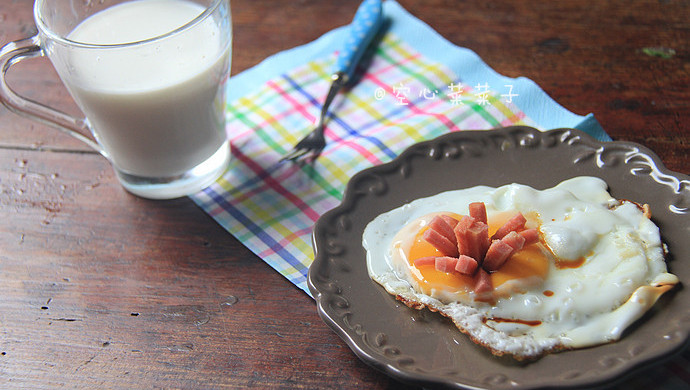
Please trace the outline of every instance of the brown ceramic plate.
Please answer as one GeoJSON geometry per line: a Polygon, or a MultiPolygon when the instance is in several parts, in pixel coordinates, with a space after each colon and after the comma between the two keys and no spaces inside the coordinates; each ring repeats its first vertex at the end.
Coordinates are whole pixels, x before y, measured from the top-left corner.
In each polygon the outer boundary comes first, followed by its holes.
{"type": "Polygon", "coordinates": [[[629,373],[658,362],[686,348],[690,326],[690,291],[682,286],[690,279],[690,177],[666,170],[656,155],[642,146],[626,142],[599,142],[579,130],[561,129],[543,132],[524,126],[487,131],[467,131],[452,133],[412,146],[392,162],[365,170],[354,176],[347,186],[342,204],[321,217],[314,228],[315,259],[309,271],[309,287],[317,302],[319,314],[364,362],[400,380],[421,385],[471,389],[527,389],[588,387],[612,385],[629,373]],[[497,358],[473,343],[448,320],[427,310],[413,310],[399,303],[368,276],[362,238],[363,229],[377,215],[419,198],[445,191],[481,185],[496,186],[517,182],[541,189],[551,187],[565,179],[583,175],[597,176],[607,181],[612,196],[649,204],[656,222],[670,251],[669,269],[681,279],[681,285],[663,296],[649,313],[625,332],[619,342],[591,348],[548,355],[531,363],[518,363],[509,357],[497,358]]]}

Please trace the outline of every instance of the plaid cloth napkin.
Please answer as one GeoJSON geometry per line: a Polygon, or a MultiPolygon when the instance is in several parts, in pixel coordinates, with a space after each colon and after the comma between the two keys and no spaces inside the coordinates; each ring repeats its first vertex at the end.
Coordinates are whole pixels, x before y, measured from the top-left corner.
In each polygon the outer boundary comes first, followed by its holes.
{"type": "MultiPolygon", "coordinates": [[[[339,204],[348,180],[360,170],[389,161],[413,144],[453,131],[491,128],[514,125],[527,125],[542,129],[565,127],[578,128],[601,140],[611,140],[591,115],[581,116],[571,113],[552,100],[531,80],[524,78],[507,78],[496,73],[473,52],[453,45],[392,0],[384,3],[384,14],[389,24],[366,67],[359,69],[359,83],[342,93],[333,101],[326,132],[328,145],[314,164],[279,163],[280,158],[313,128],[330,85],[331,70],[335,60],[334,48],[346,39],[346,27],[333,30],[312,43],[270,57],[255,67],[231,78],[228,83],[227,130],[231,141],[232,161],[225,175],[211,186],[190,197],[220,224],[268,264],[309,295],[306,278],[313,256],[311,236],[313,225],[320,215],[339,204]]],[[[690,377],[688,370],[690,353],[681,356],[630,384],[625,388],[688,388],[690,377]]]]}

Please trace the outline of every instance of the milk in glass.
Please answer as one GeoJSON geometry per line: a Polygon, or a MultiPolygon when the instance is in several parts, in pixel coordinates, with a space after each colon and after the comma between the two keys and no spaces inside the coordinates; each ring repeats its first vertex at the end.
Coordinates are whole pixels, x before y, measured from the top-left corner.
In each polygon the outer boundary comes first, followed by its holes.
{"type": "Polygon", "coordinates": [[[69,40],[82,43],[103,45],[145,41],[125,50],[101,48],[74,51],[53,60],[56,67],[64,67],[63,80],[82,110],[88,114],[90,128],[113,162],[120,170],[131,175],[146,177],[174,177],[200,164],[221,147],[226,140],[223,117],[225,100],[223,91],[229,65],[230,38],[222,35],[216,22],[211,17],[200,21],[182,33],[174,31],[198,17],[206,8],[185,0],[137,0],[116,5],[88,17],[67,36],[69,40]],[[167,33],[165,38],[151,39],[167,33]]]}

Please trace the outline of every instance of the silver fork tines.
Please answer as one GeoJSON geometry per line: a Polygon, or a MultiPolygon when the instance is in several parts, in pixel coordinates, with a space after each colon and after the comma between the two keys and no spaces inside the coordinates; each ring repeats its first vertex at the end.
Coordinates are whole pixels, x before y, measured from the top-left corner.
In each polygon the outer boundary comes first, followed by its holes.
{"type": "Polygon", "coordinates": [[[290,160],[295,161],[308,154],[312,155],[312,160],[318,156],[325,147],[326,143],[324,133],[325,127],[322,120],[320,118],[319,122],[315,128],[295,145],[292,151],[285,155],[280,161],[290,160]]]}
{"type": "Polygon", "coordinates": [[[295,145],[293,149],[280,160],[280,162],[288,160],[295,161],[309,154],[312,160],[316,158],[326,146],[325,134],[325,124],[329,106],[340,89],[347,81],[347,75],[342,72],[337,72],[331,76],[332,83],[327,96],[321,110],[319,118],[315,128],[295,145]]]}

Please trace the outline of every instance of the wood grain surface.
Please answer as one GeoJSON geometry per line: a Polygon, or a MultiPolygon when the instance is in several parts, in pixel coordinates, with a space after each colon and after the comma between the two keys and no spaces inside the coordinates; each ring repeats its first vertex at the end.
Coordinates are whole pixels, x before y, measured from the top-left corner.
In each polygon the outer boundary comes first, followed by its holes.
{"type": "MultiPolygon", "coordinates": [[[[71,137],[0,108],[0,388],[339,388],[395,389],[414,386],[398,383],[359,361],[346,345],[318,318],[314,302],[237,241],[190,200],[149,201],[127,194],[119,185],[106,160],[71,137]]],[[[690,119],[690,3],[686,1],[581,0],[564,2],[506,1],[400,0],[401,5],[455,44],[472,49],[502,75],[530,77],[561,105],[578,114],[593,113],[613,139],[637,142],[654,150],[670,170],[690,174],[688,123],[690,119]],[[674,49],[670,59],[651,55],[645,48],[674,49]]],[[[278,0],[232,0],[234,43],[232,74],[240,73],[273,54],[311,41],[332,29],[350,22],[358,1],[278,0]]],[[[28,97],[77,115],[78,111],[46,59],[24,61],[10,70],[10,85],[28,97]]],[[[0,5],[0,44],[35,34],[30,0],[1,0],[0,5]]],[[[644,377],[664,381],[664,369],[688,376],[687,362],[645,371],[644,377]]]]}

